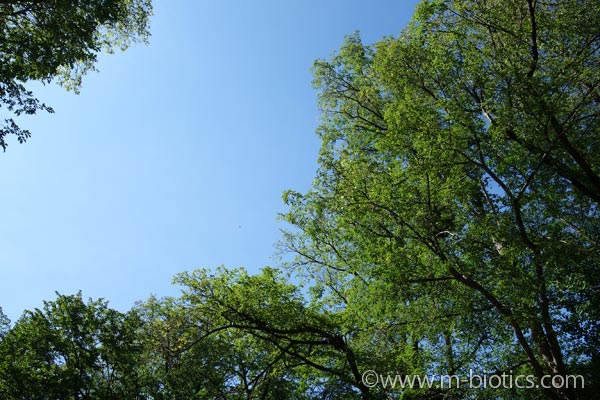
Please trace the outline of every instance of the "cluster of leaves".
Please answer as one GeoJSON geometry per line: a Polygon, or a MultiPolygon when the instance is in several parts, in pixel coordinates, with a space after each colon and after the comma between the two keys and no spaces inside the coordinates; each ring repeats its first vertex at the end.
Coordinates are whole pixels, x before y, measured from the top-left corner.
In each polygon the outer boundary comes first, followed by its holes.
{"type": "MultiPolygon", "coordinates": [[[[4,107],[9,113],[18,116],[22,114],[34,114],[38,111],[52,112],[52,108],[40,102],[24,85],[29,81],[48,83],[54,79],[67,89],[77,91],[83,75],[94,68],[98,52],[105,51],[111,52],[116,48],[126,49],[132,42],[145,41],[149,35],[148,26],[152,8],[150,0],[1,0],[0,5],[0,107],[4,107]]],[[[6,118],[0,129],[0,147],[7,149],[6,135],[16,135],[19,142],[23,142],[30,137],[30,132],[19,127],[13,118],[6,118]]]]}

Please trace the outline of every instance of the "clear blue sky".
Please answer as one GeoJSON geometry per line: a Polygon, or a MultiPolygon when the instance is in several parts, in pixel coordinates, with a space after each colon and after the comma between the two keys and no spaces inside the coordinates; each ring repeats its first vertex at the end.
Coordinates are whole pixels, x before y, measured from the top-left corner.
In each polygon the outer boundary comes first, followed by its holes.
{"type": "Polygon", "coordinates": [[[254,272],[266,265],[277,265],[274,246],[284,225],[275,218],[284,208],[280,195],[287,189],[307,190],[314,176],[319,142],[314,133],[319,115],[310,69],[315,58],[327,58],[342,44],[344,36],[359,30],[366,44],[388,35],[397,35],[412,16],[416,1],[299,0],[295,1],[181,1],[155,0],[149,46],[137,45],[124,52],[99,57],[98,72],[85,77],[80,96],[54,86],[35,87],[39,98],[55,108],[56,114],[42,114],[23,120],[22,126],[30,129],[34,136],[23,146],[11,139],[7,152],[0,155],[0,177],[2,220],[0,224],[0,306],[14,322],[24,310],[42,306],[42,301],[55,299],[54,291],[69,295],[81,289],[85,297],[109,299],[111,306],[124,311],[153,293],[160,296],[177,294],[170,281],[175,273],[202,267],[243,266],[254,272]]]}

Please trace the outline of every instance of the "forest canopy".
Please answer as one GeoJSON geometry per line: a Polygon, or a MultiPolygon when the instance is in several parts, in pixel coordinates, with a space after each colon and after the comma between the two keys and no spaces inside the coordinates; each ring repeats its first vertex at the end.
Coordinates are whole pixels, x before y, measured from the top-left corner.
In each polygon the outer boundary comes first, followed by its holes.
{"type": "Polygon", "coordinates": [[[321,110],[319,169],[309,192],[288,191],[283,196],[289,210],[280,217],[291,225],[280,242],[285,261],[281,268],[266,268],[254,276],[241,269],[203,269],[178,275],[174,281],[183,288],[179,298],[151,298],[123,314],[110,309],[103,300],[84,302],[81,295],[57,297],[0,332],[0,398],[27,398],[260,399],[589,399],[598,394],[600,363],[600,32],[600,5],[597,1],[475,0],[422,0],[409,26],[399,35],[365,46],[358,34],[350,35],[332,59],[315,61],[313,72],[321,110]],[[381,381],[379,376],[468,376],[470,372],[491,376],[531,376],[531,387],[503,386],[470,388],[466,385],[402,387],[381,381]],[[567,377],[580,377],[586,385],[540,385],[547,377],[553,382],[566,382],[567,377]],[[377,373],[377,382],[364,379],[369,371],[377,373]]]}

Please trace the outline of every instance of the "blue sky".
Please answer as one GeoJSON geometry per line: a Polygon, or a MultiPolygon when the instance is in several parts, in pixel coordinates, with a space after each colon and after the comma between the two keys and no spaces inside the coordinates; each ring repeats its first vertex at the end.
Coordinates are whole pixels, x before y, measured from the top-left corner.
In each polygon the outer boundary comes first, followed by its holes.
{"type": "Polygon", "coordinates": [[[412,16],[416,1],[343,1],[339,0],[269,1],[177,1],[155,0],[149,46],[135,45],[126,52],[99,56],[98,72],[85,76],[80,96],[54,86],[32,85],[38,97],[55,109],[56,114],[41,114],[21,120],[22,126],[30,129],[34,136],[22,146],[12,139],[6,152],[0,155],[0,176],[2,220],[0,224],[0,306],[14,322],[24,310],[42,306],[42,301],[54,299],[54,291],[69,295],[81,289],[85,297],[109,299],[111,306],[124,311],[153,293],[158,296],[175,295],[178,289],[170,284],[174,274],[186,270],[223,265],[256,271],[266,265],[278,266],[274,246],[284,225],[275,218],[285,209],[280,196],[285,189],[307,190],[315,174],[319,142],[314,133],[319,117],[315,92],[311,87],[310,67],[315,59],[329,57],[342,44],[344,36],[359,30],[366,44],[388,35],[397,35],[412,16]]]}

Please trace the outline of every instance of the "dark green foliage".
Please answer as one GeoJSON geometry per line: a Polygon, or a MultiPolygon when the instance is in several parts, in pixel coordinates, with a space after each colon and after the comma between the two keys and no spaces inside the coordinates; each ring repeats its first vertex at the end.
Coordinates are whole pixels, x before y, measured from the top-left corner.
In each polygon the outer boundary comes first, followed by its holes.
{"type": "MultiPolygon", "coordinates": [[[[0,106],[17,116],[24,114],[33,114],[42,110],[52,112],[51,108],[38,101],[24,85],[29,81],[48,83],[54,79],[66,88],[77,91],[83,75],[94,68],[98,52],[103,51],[111,52],[116,48],[126,49],[131,42],[145,41],[149,35],[148,26],[152,9],[150,0],[6,0],[0,2],[0,106]]],[[[28,131],[20,128],[12,118],[6,118],[0,129],[0,147],[7,149],[6,135],[15,134],[19,142],[23,142],[31,135],[28,131]]]]}
{"type": "Polygon", "coordinates": [[[42,310],[26,311],[0,342],[0,397],[7,400],[16,399],[140,399],[141,390],[135,368],[138,361],[141,348],[137,334],[141,322],[134,313],[123,314],[107,307],[107,303],[101,300],[84,302],[80,293],[72,296],[59,295],[55,301],[45,302],[42,310]]]}

